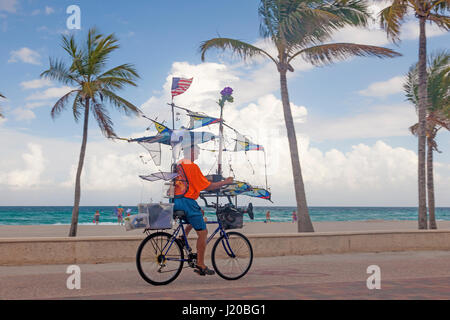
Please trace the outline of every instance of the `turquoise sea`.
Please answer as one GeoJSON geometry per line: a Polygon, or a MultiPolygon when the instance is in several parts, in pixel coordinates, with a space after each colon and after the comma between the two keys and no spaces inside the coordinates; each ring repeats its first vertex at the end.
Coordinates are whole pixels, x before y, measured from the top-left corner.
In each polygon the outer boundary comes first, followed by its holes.
{"type": "MultiPolygon", "coordinates": [[[[378,220],[417,220],[417,208],[413,207],[310,207],[309,210],[312,221],[345,221],[378,220]]],[[[0,206],[0,225],[63,225],[70,224],[72,211],[72,207],[68,206],[28,206],[24,207],[14,206],[0,206]]],[[[116,207],[108,206],[85,206],[80,207],[79,218],[79,224],[93,224],[93,216],[96,210],[100,210],[100,224],[113,224],[118,222],[115,213],[116,207]]],[[[288,222],[292,221],[292,211],[297,209],[293,207],[254,207],[255,221],[264,221],[266,216],[266,211],[270,210],[271,220],[275,222],[288,222]]],[[[450,220],[450,208],[446,207],[436,208],[436,220],[450,220]]],[[[209,220],[213,220],[216,215],[207,208],[206,213],[209,220]]],[[[137,213],[137,207],[133,206],[124,206],[124,210],[131,209],[131,214],[137,213]]],[[[247,215],[245,215],[245,220],[250,221],[247,215]]]]}

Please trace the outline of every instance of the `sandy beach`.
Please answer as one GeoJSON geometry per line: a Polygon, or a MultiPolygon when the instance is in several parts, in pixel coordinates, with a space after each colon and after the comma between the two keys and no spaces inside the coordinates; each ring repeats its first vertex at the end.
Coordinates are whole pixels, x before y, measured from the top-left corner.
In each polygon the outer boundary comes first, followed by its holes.
{"type": "MultiPolygon", "coordinates": [[[[400,230],[418,230],[417,221],[390,221],[371,220],[367,221],[353,221],[313,222],[314,227],[316,232],[338,232],[361,231],[377,231],[400,230]]],[[[69,231],[69,225],[17,225],[13,226],[7,225],[0,225],[0,238],[42,237],[66,237],[69,231]]],[[[141,235],[144,229],[126,231],[124,226],[114,225],[78,225],[78,236],[120,236],[141,235]]],[[[243,229],[237,229],[242,233],[247,234],[288,233],[297,232],[297,226],[295,223],[281,222],[263,223],[265,222],[249,222],[245,224],[243,229]]],[[[450,221],[438,221],[438,230],[450,230],[450,221]]],[[[207,225],[210,232],[214,230],[217,225],[207,225]]]]}

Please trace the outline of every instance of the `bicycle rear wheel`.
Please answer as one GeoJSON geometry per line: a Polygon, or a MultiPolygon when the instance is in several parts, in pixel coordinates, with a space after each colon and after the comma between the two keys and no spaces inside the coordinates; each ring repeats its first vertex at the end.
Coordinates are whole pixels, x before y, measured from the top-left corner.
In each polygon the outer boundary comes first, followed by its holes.
{"type": "Polygon", "coordinates": [[[137,268],[139,273],[144,280],[153,285],[164,285],[169,283],[176,279],[182,270],[184,261],[183,262],[184,256],[183,251],[179,243],[175,239],[171,244],[172,235],[164,232],[158,232],[150,235],[142,241],[138,249],[136,259],[137,268]]]}
{"type": "Polygon", "coordinates": [[[252,264],[253,256],[253,252],[252,247],[248,239],[240,233],[236,232],[227,232],[226,236],[222,236],[218,239],[216,241],[213,247],[211,257],[213,267],[219,276],[227,280],[236,280],[244,276],[249,270],[252,264]]]}

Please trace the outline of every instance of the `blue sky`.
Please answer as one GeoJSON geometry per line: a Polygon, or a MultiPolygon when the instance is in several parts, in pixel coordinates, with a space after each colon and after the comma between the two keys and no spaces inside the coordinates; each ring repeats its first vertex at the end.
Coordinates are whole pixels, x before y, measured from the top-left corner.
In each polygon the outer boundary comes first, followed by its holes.
{"type": "MultiPolygon", "coordinates": [[[[220,35],[266,46],[259,37],[258,1],[96,1],[70,1],[0,0],[0,71],[0,91],[9,99],[0,103],[6,118],[0,122],[0,131],[9,150],[0,163],[4,168],[0,174],[0,205],[34,204],[38,205],[71,204],[73,191],[70,180],[78,155],[82,124],[76,124],[70,112],[66,112],[53,122],[49,110],[57,99],[53,93],[63,91],[62,84],[38,82],[40,73],[48,67],[48,56],[65,59],[65,53],[60,46],[62,34],[73,34],[82,41],[88,29],[95,26],[104,34],[115,33],[122,47],[111,56],[110,67],[124,63],[134,63],[141,77],[138,88],[129,87],[120,94],[152,116],[162,114],[169,97],[167,88],[171,75],[196,76],[192,88],[177,100],[187,105],[215,110],[210,98],[213,89],[198,79],[211,79],[210,84],[218,93],[223,86],[234,85],[236,102],[230,108],[229,117],[239,119],[238,115],[256,117],[245,110],[269,110],[279,102],[279,88],[276,70],[269,63],[258,60],[248,66],[226,55],[208,52],[206,64],[201,63],[198,47],[200,42],[220,35]],[[69,31],[66,27],[66,8],[74,3],[81,8],[81,30],[69,31]],[[55,149],[56,144],[70,156],[65,157],[55,149]]],[[[401,90],[401,78],[417,58],[418,42],[414,19],[409,19],[403,30],[404,39],[397,47],[389,42],[375,24],[369,30],[344,30],[336,35],[335,40],[387,46],[403,54],[396,59],[354,58],[330,66],[315,68],[300,60],[294,65],[296,72],[289,77],[290,98],[298,113],[297,133],[304,156],[305,178],[310,205],[416,205],[414,156],[418,141],[408,133],[407,126],[415,120],[414,107],[407,103],[401,90]]],[[[122,197],[121,202],[132,204],[140,200],[136,195],[143,193],[141,182],[132,182],[146,168],[140,168],[133,158],[139,159],[139,149],[105,140],[91,118],[89,142],[96,146],[88,150],[86,181],[101,180],[98,159],[110,157],[115,164],[107,175],[117,174],[116,179],[123,188],[94,187],[83,196],[82,205],[113,204],[113,200],[122,197]],[[124,154],[133,163],[128,166],[124,154]]],[[[438,143],[443,153],[435,154],[437,181],[437,205],[450,206],[450,133],[444,132],[439,135],[438,143]]],[[[288,162],[280,170],[274,169],[270,177],[274,190],[275,205],[294,204],[288,162]]],[[[129,136],[145,130],[145,122],[130,119],[113,110],[112,116],[117,134],[129,136]]],[[[450,36],[435,29],[429,31],[428,50],[449,49],[450,36]]],[[[145,186],[145,191],[157,198],[161,188],[145,186]]],[[[271,125],[269,119],[267,123],[244,124],[250,130],[271,125]]],[[[281,129],[280,145],[286,140],[281,129]]],[[[286,152],[273,149],[273,155],[286,152]]],[[[202,162],[209,168],[207,159],[202,162]]],[[[269,145],[278,144],[269,140],[269,145]]]]}

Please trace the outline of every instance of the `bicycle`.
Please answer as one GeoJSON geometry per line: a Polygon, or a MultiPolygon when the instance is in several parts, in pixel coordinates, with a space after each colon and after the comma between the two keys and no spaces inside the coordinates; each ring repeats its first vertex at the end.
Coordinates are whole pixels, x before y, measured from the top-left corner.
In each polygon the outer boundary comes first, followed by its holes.
{"type": "MultiPolygon", "coordinates": [[[[136,261],[138,272],[144,280],[153,285],[165,285],[175,280],[180,274],[183,268],[185,261],[191,269],[196,267],[196,253],[193,253],[187,239],[184,227],[187,223],[185,220],[185,213],[182,211],[175,211],[173,215],[178,225],[172,234],[162,231],[151,233],[149,229],[144,230],[147,236],[140,245],[137,252],[136,261]],[[183,242],[178,237],[181,231],[183,242]]],[[[228,280],[236,280],[242,278],[249,270],[252,264],[253,258],[253,250],[250,242],[247,237],[238,232],[232,231],[226,232],[227,222],[223,215],[227,212],[236,212],[240,214],[247,213],[253,218],[253,208],[251,203],[246,210],[235,208],[232,203],[224,205],[215,205],[217,218],[218,217],[217,221],[205,222],[208,224],[218,224],[217,229],[207,238],[207,244],[211,242],[215,235],[219,232],[219,237],[214,243],[211,254],[211,259],[214,270],[222,278],[228,280]]],[[[213,207],[207,204],[206,199],[202,198],[208,207],[213,207]]]]}

